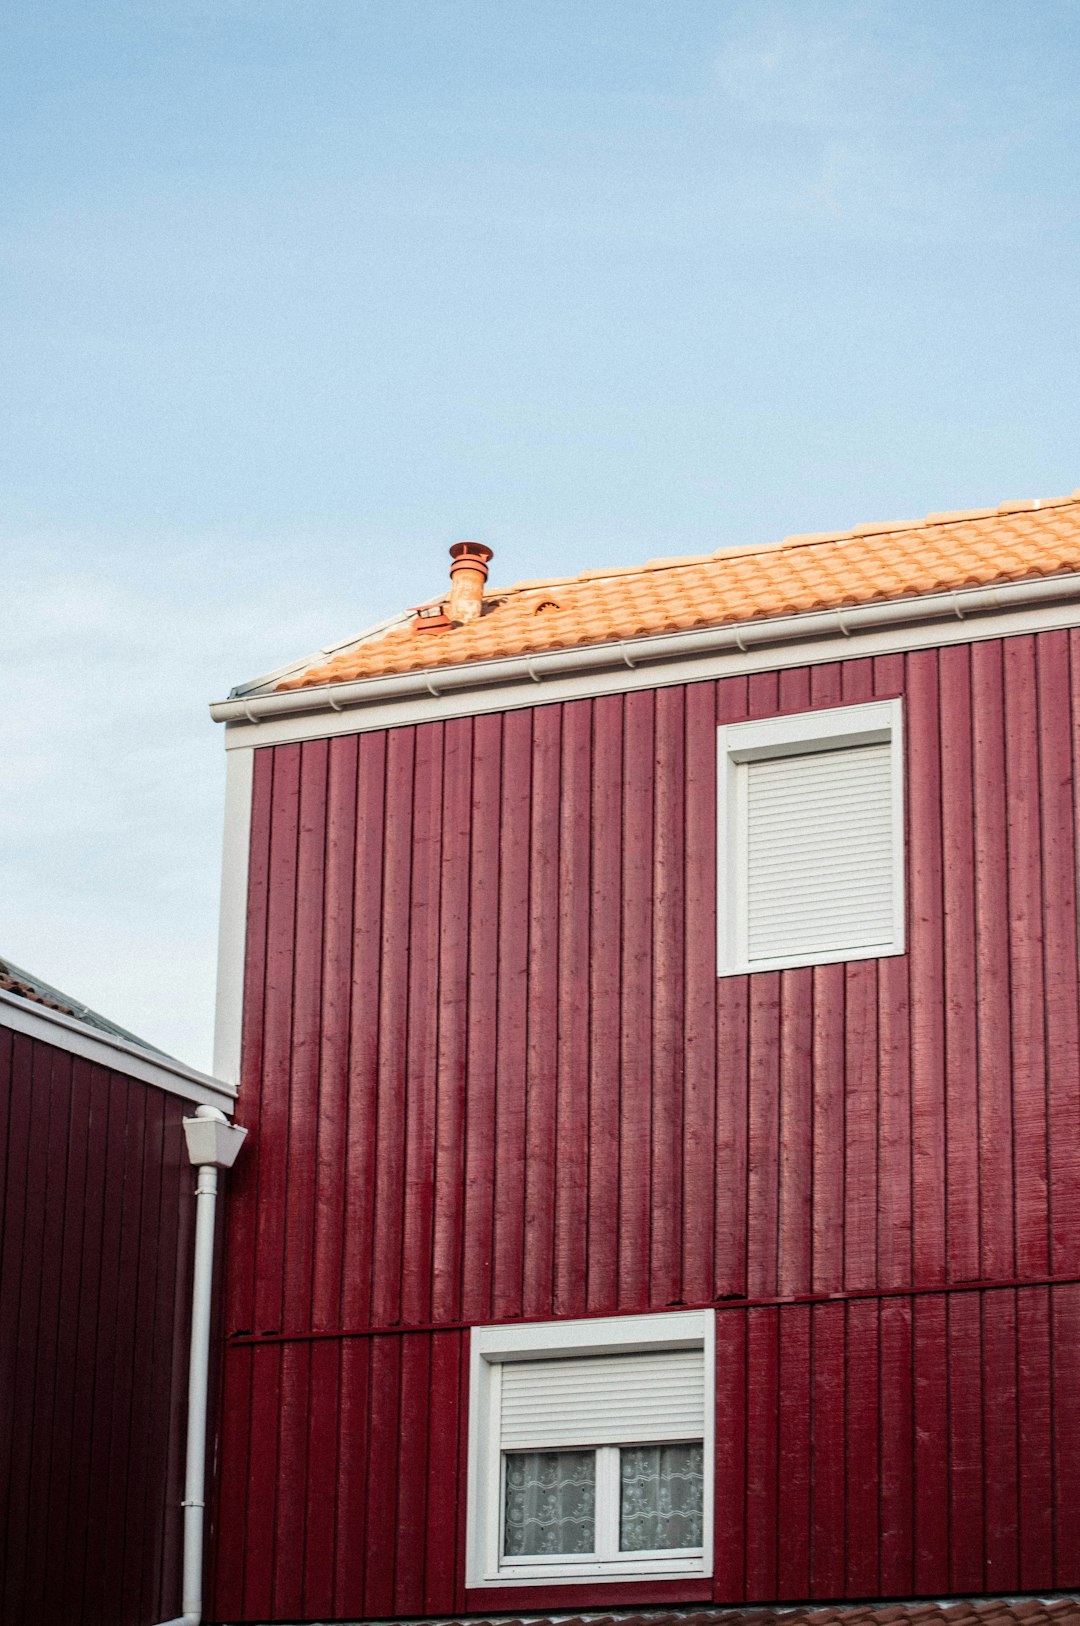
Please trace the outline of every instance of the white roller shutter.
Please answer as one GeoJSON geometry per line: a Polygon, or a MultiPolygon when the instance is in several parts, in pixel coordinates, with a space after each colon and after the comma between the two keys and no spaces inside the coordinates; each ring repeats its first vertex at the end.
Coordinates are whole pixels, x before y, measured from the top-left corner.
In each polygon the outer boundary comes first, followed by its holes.
{"type": "Polygon", "coordinates": [[[515,1450],[702,1439],[704,1432],[704,1355],[696,1350],[505,1363],[502,1367],[501,1408],[501,1442],[503,1450],[515,1450]]]}
{"type": "Polygon", "coordinates": [[[886,742],[743,763],[747,849],[747,953],[750,961],[888,944],[894,933],[894,846],[892,822],[892,750],[886,742]]]}

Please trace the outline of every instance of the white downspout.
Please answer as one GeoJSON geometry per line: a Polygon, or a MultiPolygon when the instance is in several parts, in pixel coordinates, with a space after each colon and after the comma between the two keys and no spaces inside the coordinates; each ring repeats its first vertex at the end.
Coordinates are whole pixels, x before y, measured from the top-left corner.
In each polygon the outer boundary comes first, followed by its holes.
{"type": "Polygon", "coordinates": [[[183,1120],[190,1162],[198,1168],[189,1362],[182,1577],[182,1614],[161,1626],[201,1626],[203,1609],[202,1590],[208,1375],[218,1169],[230,1169],[248,1131],[228,1121],[217,1108],[199,1105],[194,1116],[183,1120]]]}

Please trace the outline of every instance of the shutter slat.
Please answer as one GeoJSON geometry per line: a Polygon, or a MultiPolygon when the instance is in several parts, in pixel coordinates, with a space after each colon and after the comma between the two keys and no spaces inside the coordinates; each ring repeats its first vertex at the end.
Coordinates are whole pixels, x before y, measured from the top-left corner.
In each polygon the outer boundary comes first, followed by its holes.
{"type": "Polygon", "coordinates": [[[501,1443],[504,1450],[535,1449],[702,1438],[704,1429],[704,1366],[702,1350],[505,1363],[502,1370],[501,1443]]]}
{"type": "Polygon", "coordinates": [[[892,752],[888,742],[797,756],[771,758],[747,764],[747,938],[749,960],[888,943],[893,934],[894,853],[892,827],[892,752]]]}

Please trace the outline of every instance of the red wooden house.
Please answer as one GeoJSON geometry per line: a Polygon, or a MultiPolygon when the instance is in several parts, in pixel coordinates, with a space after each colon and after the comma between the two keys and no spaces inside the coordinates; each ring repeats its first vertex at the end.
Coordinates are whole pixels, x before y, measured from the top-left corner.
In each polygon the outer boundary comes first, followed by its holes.
{"type": "Polygon", "coordinates": [[[457,545],[448,597],[222,701],[230,766],[218,1075],[241,1080],[240,1116],[255,1132],[230,1191],[212,1618],[261,1623],[878,1599],[994,1598],[1080,1589],[1080,1030],[1078,1020],[1080,494],[551,581],[488,590],[485,548],[457,545]]]}
{"type": "Polygon", "coordinates": [[[210,1122],[232,1113],[234,1091],[147,1045],[101,1016],[6,961],[0,961],[0,1621],[5,1626],[142,1626],[176,1616],[186,1594],[196,1596],[200,1557],[190,1542],[191,1513],[182,1509],[193,1466],[185,1446],[192,1332],[193,1249],[199,1224],[184,1120],[210,1122]]]}

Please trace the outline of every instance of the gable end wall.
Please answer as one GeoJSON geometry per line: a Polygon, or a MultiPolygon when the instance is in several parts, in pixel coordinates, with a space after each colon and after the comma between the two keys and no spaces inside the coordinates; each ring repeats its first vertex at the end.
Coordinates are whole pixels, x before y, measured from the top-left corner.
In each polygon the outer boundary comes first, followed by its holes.
{"type": "Polygon", "coordinates": [[[453,1614],[461,1609],[701,1599],[684,1585],[463,1594],[464,1402],[470,1324],[717,1305],[717,1601],[1049,1591],[1080,1586],[1080,1037],[1077,1030],[1077,803],[1080,631],[1061,630],[278,745],[255,752],[240,1118],[259,1134],[230,1182],[216,1618],[255,1621],[453,1614]],[[908,952],[896,958],[716,979],[716,724],[899,694],[905,711],[908,952]]]}

